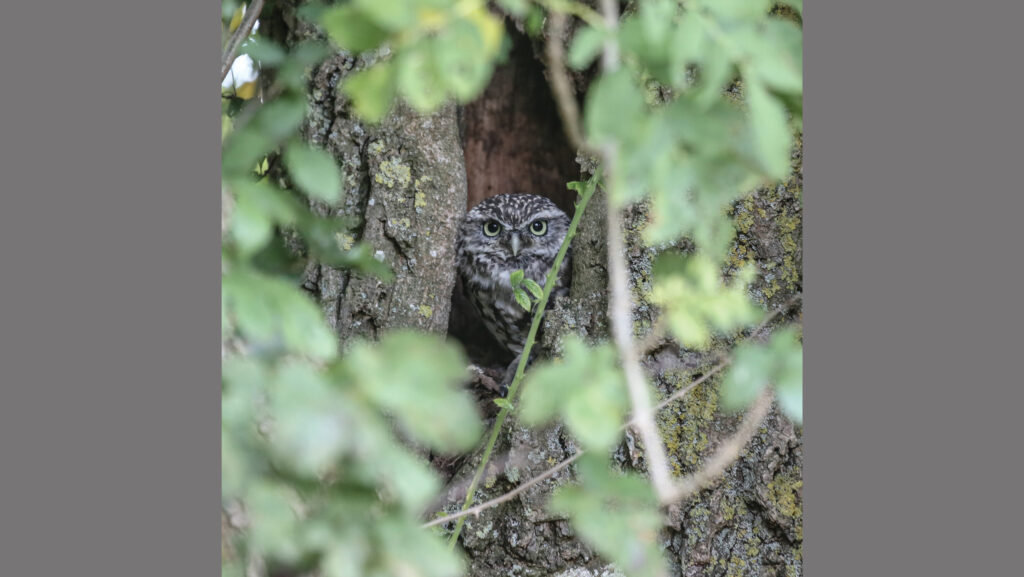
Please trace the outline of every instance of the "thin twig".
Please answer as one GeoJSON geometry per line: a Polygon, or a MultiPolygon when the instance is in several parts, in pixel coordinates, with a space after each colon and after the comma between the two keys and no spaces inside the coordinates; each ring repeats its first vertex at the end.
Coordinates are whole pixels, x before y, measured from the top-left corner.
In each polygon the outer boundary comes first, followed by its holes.
{"type": "Polygon", "coordinates": [[[669,494],[661,500],[662,504],[668,504],[685,498],[708,486],[727,470],[726,469],[737,459],[740,453],[756,433],[771,407],[774,394],[773,388],[769,386],[750,409],[741,425],[729,440],[724,443],[705,463],[699,470],[692,474],[677,480],[669,494]]]}
{"type": "Polygon", "coordinates": [[[685,387],[678,390],[652,408],[655,413],[659,411],[673,402],[679,399],[691,390],[704,382],[722,370],[731,363],[731,359],[726,359],[721,362],[703,375],[685,387]]]}
{"type": "Polygon", "coordinates": [[[603,16],[607,34],[602,53],[602,67],[605,73],[615,72],[619,65],[619,47],[616,33],[618,28],[619,22],[618,0],[601,0],[601,12],[603,16]]]}
{"type": "Polygon", "coordinates": [[[584,451],[580,451],[539,475],[520,485],[515,489],[496,498],[459,512],[435,519],[421,526],[428,527],[441,524],[470,515],[478,515],[482,511],[508,501],[514,498],[528,489],[553,476],[570,465],[582,455],[584,451]]]}
{"type": "Polygon", "coordinates": [[[249,35],[265,4],[265,0],[253,0],[246,8],[245,15],[242,21],[228,41],[223,52],[220,83],[223,83],[228,73],[231,69],[238,50],[242,43],[249,35]]]}

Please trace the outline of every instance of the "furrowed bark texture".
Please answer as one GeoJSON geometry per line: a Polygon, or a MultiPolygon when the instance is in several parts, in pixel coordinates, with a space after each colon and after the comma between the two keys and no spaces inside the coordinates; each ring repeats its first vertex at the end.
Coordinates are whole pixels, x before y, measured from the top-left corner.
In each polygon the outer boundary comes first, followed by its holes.
{"type": "MultiPolygon", "coordinates": [[[[378,259],[390,265],[397,277],[390,285],[371,277],[320,265],[308,271],[306,287],[317,294],[330,322],[343,342],[355,337],[376,338],[381,331],[394,328],[415,328],[442,334],[446,333],[455,276],[455,245],[457,226],[466,210],[467,190],[463,150],[459,141],[455,105],[448,105],[433,114],[422,116],[399,104],[379,125],[370,125],[355,117],[349,99],[337,88],[344,78],[372,62],[340,52],[312,71],[309,93],[311,112],[304,136],[311,143],[330,152],[342,166],[346,180],[346,196],[340,208],[317,207],[321,212],[349,218],[353,223],[342,243],[367,242],[378,259]]],[[[289,47],[318,33],[295,18],[295,6],[302,2],[280,3],[271,31],[289,47]]]]}

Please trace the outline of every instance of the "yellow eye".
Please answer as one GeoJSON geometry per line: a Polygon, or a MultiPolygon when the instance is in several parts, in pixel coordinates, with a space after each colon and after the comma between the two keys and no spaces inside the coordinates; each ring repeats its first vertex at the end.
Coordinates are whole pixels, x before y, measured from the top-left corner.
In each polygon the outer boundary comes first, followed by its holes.
{"type": "Polygon", "coordinates": [[[530,229],[533,234],[537,236],[543,236],[547,231],[547,222],[544,220],[538,220],[531,223],[530,229]]]}
{"type": "Polygon", "coordinates": [[[494,220],[490,220],[485,223],[483,227],[483,231],[486,236],[493,237],[500,233],[502,228],[500,224],[494,220]]]}

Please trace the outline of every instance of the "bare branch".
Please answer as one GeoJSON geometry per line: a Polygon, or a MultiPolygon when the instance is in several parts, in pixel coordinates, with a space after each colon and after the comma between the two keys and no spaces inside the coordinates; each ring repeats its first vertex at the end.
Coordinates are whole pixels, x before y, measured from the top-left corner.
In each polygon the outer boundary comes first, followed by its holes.
{"type": "MultiPolygon", "coordinates": [[[[660,500],[666,499],[672,484],[666,453],[653,416],[649,387],[638,359],[632,336],[632,304],[629,292],[629,284],[623,237],[620,225],[619,211],[610,207],[607,213],[608,267],[610,291],[609,300],[609,317],[613,339],[621,359],[634,415],[633,425],[642,439],[654,488],[660,500]]],[[[610,169],[606,163],[606,172],[610,169]]]]}
{"type": "Polygon", "coordinates": [[[248,37],[265,4],[265,0],[253,0],[246,9],[244,18],[238,27],[228,41],[225,47],[222,58],[221,76],[220,80],[222,84],[231,69],[238,50],[243,41],[248,37]]]}
{"type": "Polygon", "coordinates": [[[582,455],[584,451],[580,451],[539,475],[520,485],[513,490],[498,497],[465,510],[435,519],[422,525],[424,528],[445,523],[469,515],[478,515],[482,511],[508,501],[514,498],[528,489],[553,476],[570,465],[582,455]]]}
{"type": "Polygon", "coordinates": [[[607,34],[602,54],[602,68],[607,73],[617,70],[619,63],[619,49],[616,32],[619,25],[619,21],[618,0],[601,0],[600,4],[601,12],[603,16],[607,34]]]}
{"type": "Polygon", "coordinates": [[[565,15],[559,12],[552,12],[549,16],[549,28],[546,40],[546,53],[551,89],[569,142],[576,149],[589,152],[580,128],[580,113],[573,87],[565,69],[563,39],[566,20],[565,15]]]}

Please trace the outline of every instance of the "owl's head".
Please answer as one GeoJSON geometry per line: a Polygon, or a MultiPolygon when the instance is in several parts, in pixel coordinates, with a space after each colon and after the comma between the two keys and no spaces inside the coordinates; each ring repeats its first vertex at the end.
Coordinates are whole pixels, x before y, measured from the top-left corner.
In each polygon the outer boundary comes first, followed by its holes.
{"type": "Polygon", "coordinates": [[[546,259],[550,264],[566,235],[571,219],[550,200],[542,196],[527,194],[503,194],[486,199],[468,212],[460,230],[460,238],[464,245],[464,249],[473,254],[485,254],[505,264],[518,266],[537,258],[546,259]]]}

